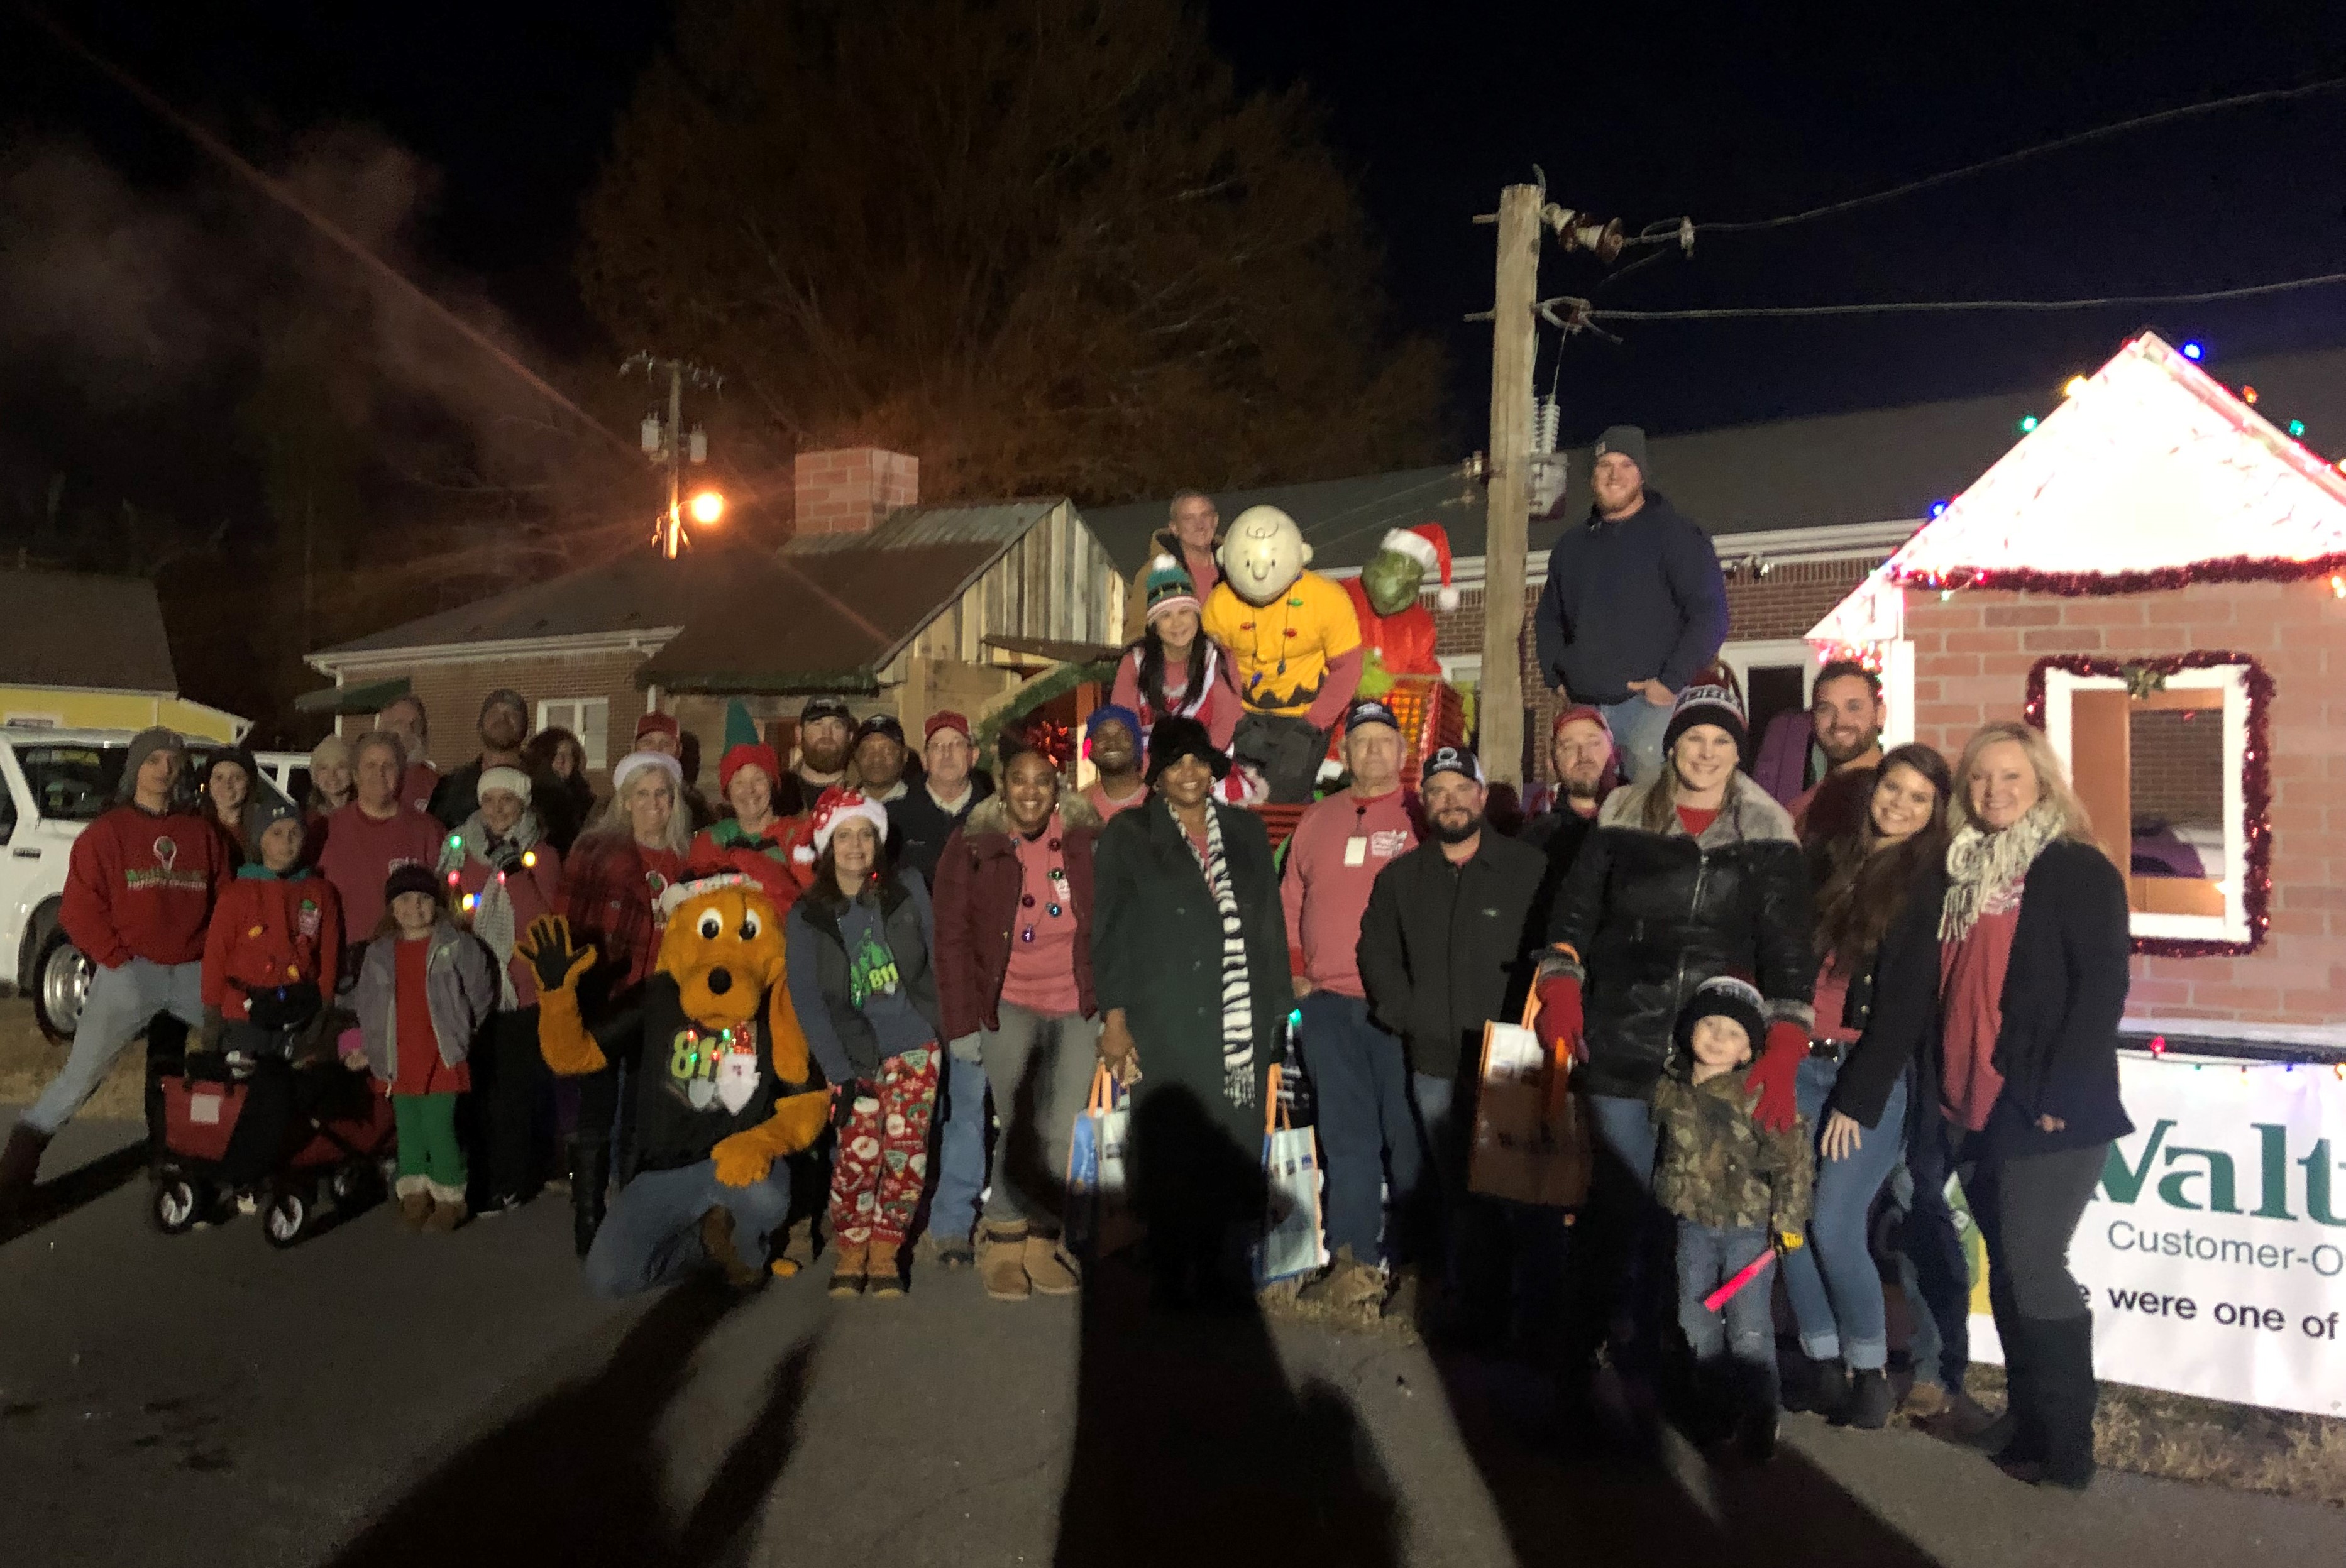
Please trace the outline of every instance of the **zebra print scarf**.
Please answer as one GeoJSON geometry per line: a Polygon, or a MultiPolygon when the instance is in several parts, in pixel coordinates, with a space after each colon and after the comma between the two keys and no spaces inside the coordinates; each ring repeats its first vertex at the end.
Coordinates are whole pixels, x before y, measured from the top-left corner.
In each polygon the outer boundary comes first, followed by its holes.
{"type": "Polygon", "coordinates": [[[1243,931],[1229,872],[1218,809],[1209,801],[1206,817],[1206,842],[1202,853],[1186,831],[1181,836],[1198,861],[1214,900],[1222,932],[1220,986],[1225,1096],[1235,1105],[1252,1105],[1255,1101],[1254,1044],[1250,984],[1243,931]]]}

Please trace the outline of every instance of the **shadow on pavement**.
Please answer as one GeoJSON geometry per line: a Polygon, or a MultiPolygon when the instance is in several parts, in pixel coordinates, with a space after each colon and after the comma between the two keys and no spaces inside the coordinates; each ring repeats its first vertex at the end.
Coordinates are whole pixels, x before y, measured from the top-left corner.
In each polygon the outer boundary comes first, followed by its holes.
{"type": "Polygon", "coordinates": [[[672,1288],[633,1326],[599,1371],[540,1399],[489,1433],[465,1445],[403,1495],[382,1506],[365,1531],[332,1560],[336,1568],[417,1568],[420,1564],[619,1563],[707,1568],[749,1563],[754,1547],[756,1522],[798,1440],[798,1417],[811,1381],[816,1344],[801,1343],[774,1368],[759,1410],[680,1521],[672,1520],[657,1426],[685,1384],[696,1352],[736,1305],[737,1297],[714,1280],[692,1280],[672,1288]]]}
{"type": "Polygon", "coordinates": [[[1157,1250],[1146,1270],[1124,1257],[1097,1262],[1086,1276],[1082,1305],[1076,1421],[1054,1561],[1069,1568],[1114,1563],[1326,1563],[1369,1568],[1400,1562],[1395,1494],[1348,1399],[1333,1386],[1315,1381],[1293,1390],[1251,1293],[1204,1290],[1200,1304],[1173,1310],[1151,1302],[1151,1274],[1160,1298],[1175,1288],[1163,1243],[1168,1230],[1198,1243],[1243,1212],[1229,1206],[1249,1201],[1260,1213],[1260,1172],[1179,1088],[1165,1087],[1136,1109],[1133,1154],[1137,1194],[1148,1210],[1157,1250]],[[1170,1214],[1161,1179],[1169,1170],[1185,1197],[1170,1214]]]}
{"type": "Polygon", "coordinates": [[[26,1236],[62,1218],[141,1177],[148,1166],[147,1144],[139,1142],[119,1148],[41,1183],[32,1192],[19,1214],[10,1222],[0,1224],[0,1244],[26,1236]]]}

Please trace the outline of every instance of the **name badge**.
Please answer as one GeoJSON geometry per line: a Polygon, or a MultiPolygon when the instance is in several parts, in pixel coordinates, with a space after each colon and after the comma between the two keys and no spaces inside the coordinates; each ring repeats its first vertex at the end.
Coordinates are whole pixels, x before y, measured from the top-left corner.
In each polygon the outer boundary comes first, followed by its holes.
{"type": "Polygon", "coordinates": [[[1364,865],[1368,856],[1369,841],[1366,837],[1353,836],[1346,839],[1343,863],[1347,867],[1359,867],[1364,865]]]}

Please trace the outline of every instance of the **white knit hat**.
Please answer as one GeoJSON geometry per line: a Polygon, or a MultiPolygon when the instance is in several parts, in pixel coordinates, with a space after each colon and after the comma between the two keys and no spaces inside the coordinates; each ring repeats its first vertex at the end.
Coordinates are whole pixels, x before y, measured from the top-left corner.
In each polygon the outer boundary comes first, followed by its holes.
{"type": "Polygon", "coordinates": [[[476,799],[493,791],[502,791],[516,796],[525,806],[530,804],[532,798],[532,782],[528,775],[521,769],[507,766],[494,766],[482,770],[476,785],[476,799]]]}

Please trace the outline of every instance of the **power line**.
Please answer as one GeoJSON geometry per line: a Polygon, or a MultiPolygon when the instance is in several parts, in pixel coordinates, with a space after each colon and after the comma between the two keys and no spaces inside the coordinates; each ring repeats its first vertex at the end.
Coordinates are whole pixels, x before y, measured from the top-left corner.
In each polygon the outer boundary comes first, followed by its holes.
{"type": "Polygon", "coordinates": [[[2137,294],[2062,300],[1992,300],[1912,301],[1647,311],[1592,308],[1587,300],[1566,297],[1541,301],[1542,306],[1564,307],[1574,320],[1598,321],[1661,321],[1765,318],[1804,318],[1909,313],[1950,313],[1965,311],[2046,312],[2108,307],[2194,303],[2257,297],[2346,282],[2346,272],[2332,273],[2229,289],[2165,294],[2137,294]]]}
{"type": "MultiPolygon", "coordinates": [[[[1757,220],[1701,222],[1694,226],[1696,233],[1727,233],[1768,230],[1843,213],[2029,159],[2125,133],[2228,109],[2289,100],[2346,86],[2346,77],[2331,77],[2294,87],[2259,90],[2151,113],[2080,132],[1874,192],[1773,218],[1757,220]]],[[[1637,243],[1665,243],[1678,237],[1682,219],[1672,219],[1647,226],[1637,238],[1637,243]]]]}

